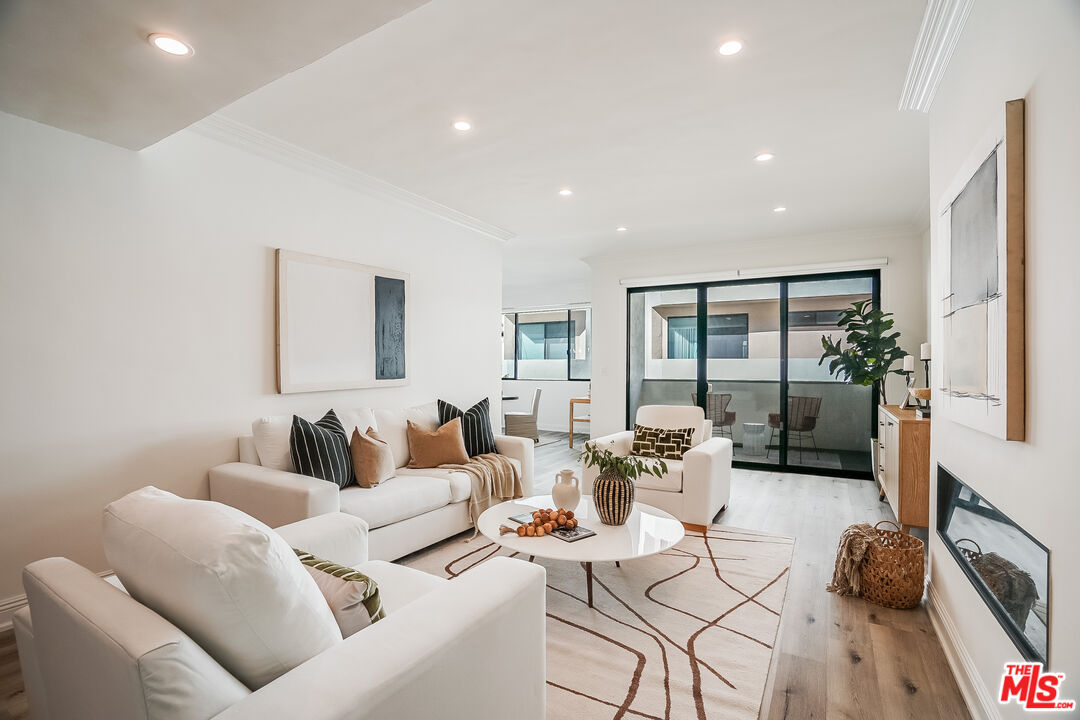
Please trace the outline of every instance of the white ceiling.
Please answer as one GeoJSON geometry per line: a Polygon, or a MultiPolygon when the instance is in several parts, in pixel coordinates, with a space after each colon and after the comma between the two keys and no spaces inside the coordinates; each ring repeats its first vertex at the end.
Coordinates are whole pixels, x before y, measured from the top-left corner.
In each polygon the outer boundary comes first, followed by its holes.
{"type": "Polygon", "coordinates": [[[145,147],[212,113],[237,98],[319,58],[338,47],[428,1],[424,0],[320,0],[316,3],[285,0],[0,0],[0,110],[132,149],[145,147]],[[175,34],[196,48],[194,57],[177,59],[149,46],[146,36],[156,32],[175,34]]]}
{"type": "Polygon", "coordinates": [[[680,0],[436,0],[225,108],[224,115],[516,233],[506,250],[506,285],[567,281],[588,276],[581,258],[647,247],[751,242],[757,238],[918,223],[927,201],[927,116],[896,109],[924,6],[919,1],[815,0],[760,1],[680,0]],[[731,36],[745,42],[742,54],[721,58],[714,48],[731,36]],[[455,133],[450,123],[462,117],[474,123],[470,134],[455,133]],[[769,165],[756,163],[753,156],[766,149],[778,155],[769,165]],[[555,194],[563,185],[575,190],[569,199],[555,194]],[[777,204],[789,208],[783,216],[771,212],[777,204]]]}

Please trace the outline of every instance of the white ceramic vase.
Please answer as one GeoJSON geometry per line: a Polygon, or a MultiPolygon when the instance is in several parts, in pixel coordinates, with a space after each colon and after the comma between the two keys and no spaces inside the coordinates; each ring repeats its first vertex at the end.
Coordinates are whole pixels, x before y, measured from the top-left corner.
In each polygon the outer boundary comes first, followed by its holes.
{"type": "Polygon", "coordinates": [[[573,510],[577,508],[581,496],[580,481],[574,474],[573,470],[565,469],[556,474],[555,483],[551,492],[552,499],[557,508],[573,510]]]}

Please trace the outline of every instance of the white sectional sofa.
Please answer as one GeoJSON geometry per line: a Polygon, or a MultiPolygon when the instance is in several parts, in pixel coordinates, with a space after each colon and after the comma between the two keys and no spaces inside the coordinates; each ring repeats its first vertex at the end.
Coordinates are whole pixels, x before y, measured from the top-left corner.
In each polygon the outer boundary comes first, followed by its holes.
{"type": "Polygon", "coordinates": [[[507,558],[494,558],[449,581],[410,568],[367,558],[367,529],[363,520],[341,513],[330,513],[276,529],[290,545],[357,569],[377,581],[387,617],[338,643],[255,691],[249,691],[177,626],[125,593],[115,577],[107,581],[66,558],[50,558],[30,564],[22,574],[30,605],[15,613],[15,634],[32,716],[37,720],[220,720],[348,720],[512,717],[533,720],[545,718],[545,573],[541,566],[507,558]],[[221,696],[232,697],[231,705],[221,707],[221,696]]]}
{"type": "MultiPolygon", "coordinates": [[[[419,406],[396,410],[360,408],[335,411],[350,434],[355,426],[362,432],[373,426],[392,447],[398,475],[374,488],[351,486],[342,490],[332,483],[295,473],[289,449],[292,415],[258,418],[252,425],[252,435],[239,438],[239,462],[224,464],[209,470],[210,499],[234,506],[274,528],[313,516],[340,511],[363,519],[368,524],[370,558],[391,561],[471,528],[468,510],[471,482],[467,474],[440,469],[409,469],[410,456],[406,427],[408,420],[431,429],[438,425],[436,402],[419,406]]],[[[495,436],[498,452],[512,459],[520,470],[525,497],[533,493],[533,442],[526,438],[495,436]]],[[[320,416],[304,417],[314,421],[320,416]]]]}

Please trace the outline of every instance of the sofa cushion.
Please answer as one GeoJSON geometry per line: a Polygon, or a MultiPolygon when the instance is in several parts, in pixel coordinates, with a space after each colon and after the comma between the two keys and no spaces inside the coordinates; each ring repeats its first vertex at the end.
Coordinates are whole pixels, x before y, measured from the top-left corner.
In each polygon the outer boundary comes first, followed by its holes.
{"type": "Polygon", "coordinates": [[[664,459],[681,460],[686,451],[690,449],[692,438],[696,431],[694,427],[671,429],[649,427],[638,424],[634,425],[634,436],[631,449],[633,454],[649,457],[655,457],[664,459]]]}
{"type": "Polygon", "coordinates": [[[104,511],[103,534],[106,557],[125,587],[134,598],[178,626],[250,689],[256,689],[343,640],[327,603],[315,583],[284,539],[264,524],[234,508],[215,502],[185,499],[148,486],[110,504],[104,511]]]}
{"type": "MultiPolygon", "coordinates": [[[[291,454],[290,439],[293,415],[268,416],[256,419],[252,424],[252,437],[260,464],[265,467],[288,472],[296,472],[291,454]]],[[[369,426],[379,430],[373,412],[366,407],[349,410],[334,409],[338,416],[346,432],[350,437],[353,427],[359,427],[361,432],[365,432],[369,426]]],[[[318,414],[302,413],[298,415],[312,423],[322,417],[318,414]]]]}
{"type": "Polygon", "coordinates": [[[373,411],[376,422],[376,428],[379,432],[382,439],[389,443],[394,454],[395,466],[400,468],[409,464],[410,456],[407,433],[407,422],[411,420],[415,424],[428,430],[433,430],[439,426],[437,410],[435,401],[427,404],[400,410],[383,410],[377,409],[373,411]]]}
{"type": "Polygon", "coordinates": [[[294,416],[290,440],[293,462],[297,473],[321,479],[336,484],[340,488],[347,487],[355,481],[349,445],[349,438],[335,412],[331,409],[319,421],[312,423],[298,416],[294,416]]]}
{"type": "MultiPolygon", "coordinates": [[[[252,424],[252,436],[260,464],[265,467],[288,472],[296,472],[291,453],[290,441],[293,415],[282,415],[257,418],[252,424]]],[[[301,416],[313,421],[319,417],[301,416]]]]}
{"type": "MultiPolygon", "coordinates": [[[[470,476],[465,471],[442,468],[400,468],[396,470],[397,477],[406,475],[446,479],[449,484],[451,496],[450,503],[457,503],[469,498],[472,491],[472,482],[470,476]]],[[[521,464],[519,460],[504,456],[513,465],[520,475],[521,471],[521,464]]]]}
{"type": "Polygon", "coordinates": [[[372,410],[368,408],[360,407],[362,408],[348,409],[334,408],[344,428],[347,435],[351,437],[353,430],[357,429],[363,434],[370,428],[377,430],[379,429],[372,410]]]}
{"type": "Polygon", "coordinates": [[[450,492],[450,503],[455,503],[467,499],[471,494],[471,478],[465,471],[440,468],[399,468],[396,472],[398,477],[406,476],[436,478],[442,479],[448,483],[450,492]]]}
{"type": "Polygon", "coordinates": [[[296,554],[316,583],[327,602],[336,620],[343,637],[346,638],[386,616],[381,604],[380,591],[377,582],[368,576],[352,568],[336,564],[295,548],[296,554]]]}
{"type": "Polygon", "coordinates": [[[691,447],[695,447],[709,437],[709,433],[705,429],[706,420],[704,410],[698,406],[654,405],[639,406],[634,423],[650,427],[669,429],[691,427],[695,428],[691,441],[691,447]]]}
{"type": "Polygon", "coordinates": [[[447,464],[468,464],[469,457],[464,443],[461,418],[456,418],[434,430],[428,431],[408,420],[407,433],[411,458],[407,467],[414,468],[432,468],[447,464]]]}
{"type": "MultiPolygon", "coordinates": [[[[669,471],[659,478],[654,475],[642,473],[634,482],[636,487],[645,489],[674,492],[681,492],[684,461],[680,460],[669,460],[665,459],[664,461],[669,471]]],[[[638,456],[641,460],[649,464],[656,464],[656,458],[638,456]]]]}
{"type": "Polygon", "coordinates": [[[393,453],[388,443],[382,440],[374,428],[368,428],[366,433],[357,428],[353,428],[350,444],[350,451],[356,484],[363,488],[373,487],[395,476],[395,472],[393,453]]]}
{"type": "Polygon", "coordinates": [[[429,512],[449,504],[451,496],[449,482],[443,478],[416,476],[398,476],[373,488],[348,487],[340,492],[340,511],[359,517],[367,522],[371,530],[429,512]]]}
{"type": "Polygon", "coordinates": [[[391,615],[410,603],[445,585],[449,580],[409,567],[384,561],[372,560],[356,566],[356,570],[372,578],[379,586],[383,606],[387,614],[391,615]]]}
{"type": "Polygon", "coordinates": [[[461,419],[465,448],[470,457],[478,455],[497,452],[493,435],[489,409],[489,401],[486,397],[465,411],[441,399],[437,400],[439,421],[443,426],[457,418],[461,419]]]}

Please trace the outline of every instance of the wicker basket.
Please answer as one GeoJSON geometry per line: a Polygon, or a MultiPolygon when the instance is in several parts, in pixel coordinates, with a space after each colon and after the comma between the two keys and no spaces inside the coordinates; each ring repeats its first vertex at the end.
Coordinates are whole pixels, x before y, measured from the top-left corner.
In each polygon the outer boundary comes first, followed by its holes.
{"type": "Polygon", "coordinates": [[[899,609],[909,609],[918,606],[922,598],[925,579],[924,544],[922,540],[900,530],[899,526],[890,521],[881,521],[874,527],[877,536],[868,548],[860,567],[861,597],[884,607],[899,609]],[[893,525],[897,530],[878,529],[884,522],[893,525]]]}
{"type": "Polygon", "coordinates": [[[990,590],[996,597],[1021,630],[1025,630],[1028,617],[1039,597],[1036,585],[1030,574],[1023,570],[1014,563],[992,552],[984,553],[977,542],[969,538],[962,538],[956,541],[955,545],[968,560],[990,590]],[[959,546],[963,542],[974,544],[975,550],[959,546]]]}

